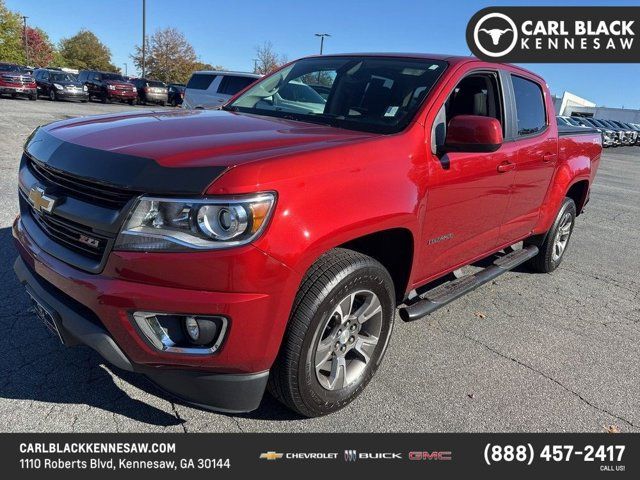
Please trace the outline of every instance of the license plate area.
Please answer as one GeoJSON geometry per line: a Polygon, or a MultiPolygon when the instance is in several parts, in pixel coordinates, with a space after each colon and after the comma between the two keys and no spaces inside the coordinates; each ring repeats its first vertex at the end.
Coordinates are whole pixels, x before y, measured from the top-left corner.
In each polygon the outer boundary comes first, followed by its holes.
{"type": "Polygon", "coordinates": [[[58,338],[63,345],[65,343],[60,331],[59,326],[60,320],[58,314],[50,307],[38,298],[30,288],[27,288],[27,293],[29,296],[34,311],[36,315],[43,323],[48,330],[58,338]]]}

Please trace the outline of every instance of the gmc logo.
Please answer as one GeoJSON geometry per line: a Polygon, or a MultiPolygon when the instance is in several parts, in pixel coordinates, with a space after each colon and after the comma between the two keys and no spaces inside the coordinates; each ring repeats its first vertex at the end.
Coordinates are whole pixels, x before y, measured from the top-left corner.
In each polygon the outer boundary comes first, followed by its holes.
{"type": "Polygon", "coordinates": [[[413,451],[409,453],[409,460],[420,461],[432,461],[430,460],[439,461],[448,461],[452,460],[452,452],[448,451],[435,451],[431,452],[425,451],[413,451]]]}

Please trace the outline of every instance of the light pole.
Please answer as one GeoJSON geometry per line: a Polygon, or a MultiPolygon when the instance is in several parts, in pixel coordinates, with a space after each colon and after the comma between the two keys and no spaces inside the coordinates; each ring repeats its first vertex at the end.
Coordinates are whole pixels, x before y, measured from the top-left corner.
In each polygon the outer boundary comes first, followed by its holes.
{"type": "Polygon", "coordinates": [[[258,73],[258,61],[260,60],[256,59],[253,59],[254,63],[254,72],[252,73],[258,73]]]}
{"type": "Polygon", "coordinates": [[[331,35],[327,33],[315,33],[315,36],[320,37],[320,55],[324,54],[323,53],[323,49],[324,39],[326,37],[330,37],[331,35]]]}
{"type": "Polygon", "coordinates": [[[145,78],[146,64],[146,0],[142,0],[142,74],[142,78],[145,78]]]}
{"type": "Polygon", "coordinates": [[[128,76],[128,66],[126,62],[124,62],[125,72],[125,76],[128,76]]]}
{"type": "Polygon", "coordinates": [[[22,16],[23,22],[24,51],[25,57],[25,64],[28,65],[29,63],[28,40],[27,33],[27,22],[28,16],[22,16]]]}

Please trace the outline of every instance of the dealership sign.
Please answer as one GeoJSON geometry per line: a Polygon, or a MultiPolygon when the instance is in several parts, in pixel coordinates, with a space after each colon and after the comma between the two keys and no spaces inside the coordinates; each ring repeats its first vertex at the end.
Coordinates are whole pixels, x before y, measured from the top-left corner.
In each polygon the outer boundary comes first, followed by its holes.
{"type": "Polygon", "coordinates": [[[640,7],[490,7],[477,12],[468,23],[466,34],[467,42],[474,55],[488,61],[530,63],[640,63],[640,7]]]}

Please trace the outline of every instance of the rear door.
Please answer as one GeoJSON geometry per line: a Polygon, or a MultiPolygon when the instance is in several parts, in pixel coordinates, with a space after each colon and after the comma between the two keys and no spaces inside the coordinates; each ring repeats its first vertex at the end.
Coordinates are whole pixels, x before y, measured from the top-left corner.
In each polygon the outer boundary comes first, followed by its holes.
{"type": "Polygon", "coordinates": [[[557,125],[552,120],[554,113],[550,99],[546,98],[546,91],[535,79],[511,73],[509,75],[512,101],[508,102],[513,111],[514,137],[517,153],[514,182],[506,211],[505,221],[500,233],[501,243],[515,242],[530,234],[537,223],[541,206],[546,196],[556,165],[558,156],[557,125]]]}

